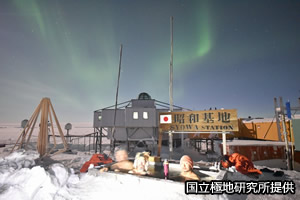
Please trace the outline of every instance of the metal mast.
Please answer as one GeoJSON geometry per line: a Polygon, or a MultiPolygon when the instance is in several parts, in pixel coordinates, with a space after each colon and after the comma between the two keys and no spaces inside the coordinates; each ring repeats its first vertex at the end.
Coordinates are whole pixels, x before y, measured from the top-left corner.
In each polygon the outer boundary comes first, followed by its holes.
{"type": "MultiPolygon", "coordinates": [[[[173,16],[171,16],[170,21],[170,25],[171,43],[171,50],[170,67],[170,72],[169,89],[169,94],[170,106],[170,110],[168,111],[172,112],[173,110],[173,16]]],[[[169,154],[170,159],[171,159],[173,151],[173,136],[171,131],[169,131],[169,146],[170,156],[169,154]]]]}
{"type": "Polygon", "coordinates": [[[170,67],[170,75],[169,92],[170,108],[170,112],[174,111],[173,110],[173,15],[170,19],[170,23],[171,25],[170,29],[171,35],[171,50],[170,67]]]}
{"type": "Polygon", "coordinates": [[[111,152],[113,152],[115,148],[115,137],[114,137],[116,129],[115,127],[116,125],[116,114],[117,110],[118,98],[119,85],[120,79],[121,66],[122,54],[122,49],[123,45],[121,43],[120,48],[119,65],[118,78],[117,85],[116,96],[115,103],[114,120],[114,126],[112,130],[112,137],[111,152]]]}

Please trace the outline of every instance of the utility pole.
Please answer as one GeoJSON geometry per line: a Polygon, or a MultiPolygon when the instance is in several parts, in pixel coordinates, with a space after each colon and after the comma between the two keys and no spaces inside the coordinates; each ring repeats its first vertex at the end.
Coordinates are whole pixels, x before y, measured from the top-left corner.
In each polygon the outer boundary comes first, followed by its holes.
{"type": "Polygon", "coordinates": [[[285,143],[286,149],[287,169],[290,170],[291,170],[291,166],[290,153],[289,144],[287,143],[289,143],[287,135],[285,120],[285,109],[283,103],[282,97],[278,97],[280,98],[280,104],[281,116],[282,120],[283,132],[285,143]]]}
{"type": "Polygon", "coordinates": [[[278,137],[278,141],[282,141],[281,134],[280,122],[279,117],[279,110],[278,110],[279,108],[277,102],[277,98],[274,98],[275,115],[277,128],[278,137]]]}

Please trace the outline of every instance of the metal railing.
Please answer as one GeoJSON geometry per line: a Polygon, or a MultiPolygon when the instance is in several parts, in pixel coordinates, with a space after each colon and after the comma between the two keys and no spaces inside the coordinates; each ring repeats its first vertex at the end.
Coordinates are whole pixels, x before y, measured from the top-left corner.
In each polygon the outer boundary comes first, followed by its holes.
{"type": "Polygon", "coordinates": [[[190,141],[190,145],[195,148],[198,152],[203,153],[208,153],[206,152],[210,151],[214,152],[214,139],[191,139],[190,141]]]}
{"type": "MultiPolygon", "coordinates": [[[[84,151],[95,151],[96,149],[97,132],[93,132],[95,133],[91,133],[84,135],[72,135],[64,136],[66,141],[67,141],[69,148],[69,149],[73,150],[84,151]]],[[[61,138],[59,135],[55,135],[57,147],[58,146],[63,143],[62,142],[61,138]]],[[[54,144],[53,135],[49,135],[48,142],[49,140],[49,146],[53,146],[54,144]]]]}

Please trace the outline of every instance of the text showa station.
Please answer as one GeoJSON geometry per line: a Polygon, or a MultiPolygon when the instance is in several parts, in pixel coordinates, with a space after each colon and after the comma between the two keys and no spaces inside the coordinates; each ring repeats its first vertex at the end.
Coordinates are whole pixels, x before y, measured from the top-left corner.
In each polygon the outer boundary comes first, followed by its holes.
{"type": "Polygon", "coordinates": [[[238,131],[238,125],[237,112],[234,108],[230,110],[218,110],[198,111],[176,112],[168,112],[160,113],[160,127],[163,132],[167,131],[180,132],[223,132],[227,132],[238,131]]]}

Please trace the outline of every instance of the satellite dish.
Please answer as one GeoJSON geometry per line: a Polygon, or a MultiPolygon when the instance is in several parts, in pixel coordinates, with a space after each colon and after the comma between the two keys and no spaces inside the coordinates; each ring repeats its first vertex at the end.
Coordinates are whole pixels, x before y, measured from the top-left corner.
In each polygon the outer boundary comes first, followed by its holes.
{"type": "Polygon", "coordinates": [[[69,130],[73,129],[72,128],[72,124],[71,123],[67,123],[65,126],[65,128],[67,131],[67,138],[68,136],[67,141],[71,142],[71,138],[69,134],[69,130]]]}
{"type": "Polygon", "coordinates": [[[28,121],[29,120],[25,119],[21,122],[21,127],[24,128],[27,126],[28,121]]]}
{"type": "Polygon", "coordinates": [[[72,128],[72,124],[71,123],[67,123],[65,126],[66,131],[67,130],[71,130],[72,128]]]}

